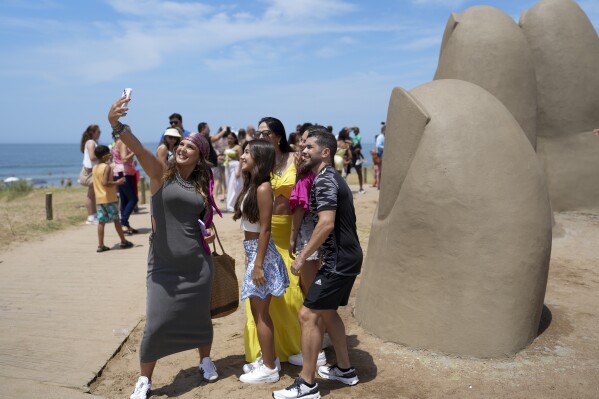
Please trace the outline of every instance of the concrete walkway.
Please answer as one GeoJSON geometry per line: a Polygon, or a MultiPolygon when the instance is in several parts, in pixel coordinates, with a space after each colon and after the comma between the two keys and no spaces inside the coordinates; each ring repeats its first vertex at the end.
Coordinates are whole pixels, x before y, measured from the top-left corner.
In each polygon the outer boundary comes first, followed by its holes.
{"type": "Polygon", "coordinates": [[[131,224],[140,230],[140,234],[127,237],[136,247],[125,250],[118,249],[119,239],[112,225],[106,227],[105,244],[114,250],[97,254],[97,227],[85,225],[50,235],[43,240],[18,245],[0,256],[0,398],[98,398],[85,393],[88,385],[120,346],[128,334],[139,322],[145,313],[145,281],[150,221],[147,205],[141,207],[141,212],[132,217],[131,224]]]}

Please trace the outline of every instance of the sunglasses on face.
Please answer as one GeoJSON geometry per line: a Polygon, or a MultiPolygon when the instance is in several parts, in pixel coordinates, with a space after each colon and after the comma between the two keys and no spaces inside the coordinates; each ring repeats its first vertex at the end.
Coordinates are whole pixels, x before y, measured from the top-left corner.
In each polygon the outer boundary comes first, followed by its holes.
{"type": "Polygon", "coordinates": [[[256,131],[255,136],[258,138],[264,137],[265,138],[269,137],[273,132],[269,130],[264,130],[262,131],[256,131]]]}
{"type": "Polygon", "coordinates": [[[170,121],[170,123],[171,127],[173,125],[178,125],[179,123],[179,121],[177,120],[174,120],[170,121]]]}

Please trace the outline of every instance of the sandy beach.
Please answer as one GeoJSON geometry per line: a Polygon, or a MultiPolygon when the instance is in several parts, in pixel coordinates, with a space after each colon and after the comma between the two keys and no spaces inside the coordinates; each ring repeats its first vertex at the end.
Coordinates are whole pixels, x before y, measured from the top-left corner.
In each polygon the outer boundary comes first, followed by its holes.
{"type": "MultiPolygon", "coordinates": [[[[0,398],[30,397],[32,392],[43,392],[46,397],[85,397],[124,398],[129,396],[138,374],[138,349],[144,325],[146,255],[149,220],[146,205],[133,221],[143,233],[134,237],[136,247],[127,251],[114,250],[104,254],[94,254],[95,228],[88,226],[76,227],[52,234],[38,241],[15,245],[0,253],[0,266],[7,272],[0,285],[3,293],[0,305],[0,398]]],[[[348,306],[340,311],[346,324],[351,359],[359,374],[360,384],[353,387],[319,380],[323,396],[334,398],[481,398],[599,398],[599,330],[599,280],[597,243],[599,239],[599,215],[579,212],[557,214],[545,310],[538,336],[530,346],[513,357],[494,359],[461,358],[384,341],[364,330],[351,315],[360,284],[358,279],[348,306]]],[[[215,337],[212,354],[221,378],[213,384],[202,382],[197,367],[197,351],[182,352],[159,361],[153,379],[153,398],[270,398],[271,391],[289,385],[300,369],[284,362],[281,380],[275,384],[249,386],[237,381],[243,364],[243,330],[245,311],[242,305],[236,313],[214,321],[215,337]]],[[[370,187],[365,195],[354,195],[360,240],[366,252],[371,221],[378,201],[378,191],[370,187]]],[[[225,251],[236,258],[238,277],[243,271],[242,233],[229,213],[218,224],[225,251]]],[[[334,351],[326,349],[327,358],[334,363],[334,351]]],[[[107,240],[117,241],[115,233],[109,230],[107,240]]]]}

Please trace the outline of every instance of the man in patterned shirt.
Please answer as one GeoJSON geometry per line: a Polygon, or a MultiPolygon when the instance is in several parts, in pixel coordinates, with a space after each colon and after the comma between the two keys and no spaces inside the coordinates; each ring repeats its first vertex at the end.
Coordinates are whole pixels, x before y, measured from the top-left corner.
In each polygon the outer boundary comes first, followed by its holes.
{"type": "Polygon", "coordinates": [[[291,265],[291,272],[298,276],[307,256],[320,248],[322,263],[314,282],[310,288],[299,314],[302,332],[301,341],[302,345],[303,365],[299,376],[291,386],[273,393],[274,399],[295,398],[315,399],[320,398],[318,385],[315,380],[317,357],[321,347],[324,329],[328,332],[335,349],[337,365],[318,367],[318,373],[322,378],[340,381],[348,385],[355,385],[359,381],[355,369],[350,365],[344,324],[337,311],[338,307],[347,305],[351,290],[357,276],[360,272],[363,256],[357,233],[355,212],[352,194],[346,182],[335,170],[332,164],[337,145],[335,137],[322,126],[315,125],[309,128],[306,146],[302,153],[306,167],[311,168],[316,175],[310,197],[310,208],[316,224],[314,231],[306,247],[291,265]]]}

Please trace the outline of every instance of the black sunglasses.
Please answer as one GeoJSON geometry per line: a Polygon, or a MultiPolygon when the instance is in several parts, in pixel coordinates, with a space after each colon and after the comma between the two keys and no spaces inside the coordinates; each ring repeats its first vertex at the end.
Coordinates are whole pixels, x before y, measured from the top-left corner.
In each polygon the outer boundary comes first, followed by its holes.
{"type": "Polygon", "coordinates": [[[265,130],[261,131],[256,131],[255,136],[258,138],[265,137],[269,137],[273,132],[269,130],[265,130]]]}
{"type": "Polygon", "coordinates": [[[171,126],[172,125],[175,125],[181,123],[177,120],[173,120],[169,122],[171,126]]]}

